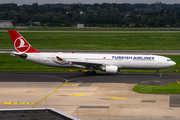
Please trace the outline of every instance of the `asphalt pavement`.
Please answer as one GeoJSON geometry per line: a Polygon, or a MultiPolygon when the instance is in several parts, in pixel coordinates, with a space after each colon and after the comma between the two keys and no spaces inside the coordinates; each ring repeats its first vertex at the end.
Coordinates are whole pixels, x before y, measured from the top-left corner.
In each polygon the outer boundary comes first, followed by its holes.
{"type": "Polygon", "coordinates": [[[0,72],[0,82],[63,82],[66,80],[73,80],[70,82],[75,82],[92,83],[96,82],[97,83],[124,83],[139,84],[146,81],[162,81],[163,84],[170,82],[175,82],[176,80],[180,80],[180,74],[176,73],[162,73],[162,75],[157,77],[155,73],[120,73],[116,74],[98,73],[96,75],[92,76],[85,76],[84,73],[78,72],[0,72]]]}

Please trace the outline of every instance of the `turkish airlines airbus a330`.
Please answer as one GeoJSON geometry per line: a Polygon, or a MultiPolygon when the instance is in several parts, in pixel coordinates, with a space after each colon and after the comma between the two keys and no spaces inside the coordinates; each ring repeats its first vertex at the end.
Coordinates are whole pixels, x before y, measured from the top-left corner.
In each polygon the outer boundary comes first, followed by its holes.
{"type": "Polygon", "coordinates": [[[11,55],[19,57],[32,62],[48,66],[57,67],[64,67],[74,68],[89,69],[89,71],[85,73],[86,75],[90,74],[91,75],[95,74],[95,70],[100,70],[104,71],[108,73],[116,73],[122,69],[152,69],[157,70],[156,76],[157,75],[159,75],[159,70],[174,66],[176,63],[169,58],[167,57],[155,55],[143,55],[113,54],[89,54],[83,53],[85,54],[73,53],[51,53],[43,52],[43,53],[36,50],[16,31],[14,30],[8,30],[9,33],[13,42],[16,52],[12,52],[11,55]]]}

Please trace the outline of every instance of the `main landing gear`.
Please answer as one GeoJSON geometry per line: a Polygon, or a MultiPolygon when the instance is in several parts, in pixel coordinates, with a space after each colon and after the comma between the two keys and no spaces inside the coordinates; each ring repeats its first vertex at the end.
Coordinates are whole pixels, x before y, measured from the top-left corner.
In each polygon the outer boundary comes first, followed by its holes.
{"type": "Polygon", "coordinates": [[[95,75],[97,73],[94,71],[89,72],[91,71],[89,71],[84,73],[87,77],[87,75],[95,75]]]}
{"type": "Polygon", "coordinates": [[[159,76],[159,70],[157,70],[156,76],[159,76]]]}

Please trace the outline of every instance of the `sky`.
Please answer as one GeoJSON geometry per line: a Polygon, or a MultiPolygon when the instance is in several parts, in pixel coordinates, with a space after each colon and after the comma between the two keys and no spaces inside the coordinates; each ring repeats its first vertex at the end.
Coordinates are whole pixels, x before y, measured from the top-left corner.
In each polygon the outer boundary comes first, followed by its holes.
{"type": "MultiPolygon", "coordinates": [[[[36,3],[40,4],[53,3],[53,4],[56,3],[70,4],[75,3],[81,2],[83,4],[89,4],[100,3],[98,4],[107,3],[113,3],[114,0],[0,0],[0,4],[5,3],[15,3],[19,5],[28,4],[36,3]]],[[[151,4],[156,2],[157,1],[161,1],[159,0],[116,0],[118,4],[119,3],[132,3],[130,4],[138,3],[144,3],[151,4]]],[[[162,3],[170,4],[179,3],[180,5],[180,0],[161,0],[162,3]]]]}

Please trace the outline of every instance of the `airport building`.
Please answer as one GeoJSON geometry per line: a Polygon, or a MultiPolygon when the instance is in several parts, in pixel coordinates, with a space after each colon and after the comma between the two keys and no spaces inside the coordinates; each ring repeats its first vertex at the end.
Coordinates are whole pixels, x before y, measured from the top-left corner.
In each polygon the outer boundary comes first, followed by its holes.
{"type": "Polygon", "coordinates": [[[12,22],[14,21],[12,20],[0,20],[0,28],[12,28],[13,26],[12,22]]]}
{"type": "Polygon", "coordinates": [[[77,28],[84,28],[84,24],[77,24],[77,28]]]}

